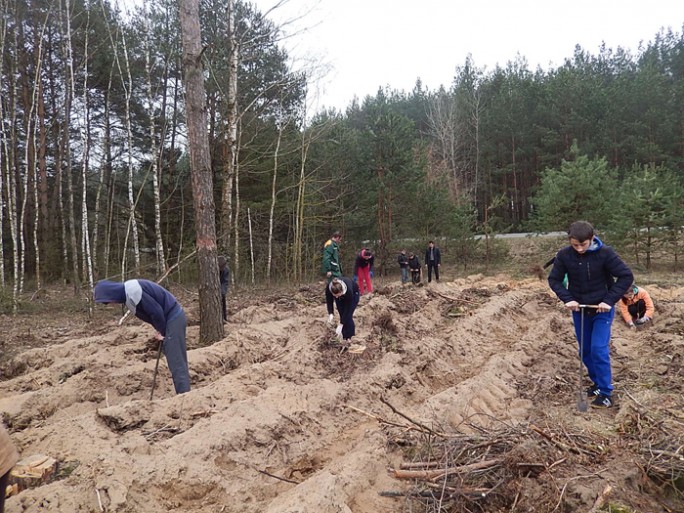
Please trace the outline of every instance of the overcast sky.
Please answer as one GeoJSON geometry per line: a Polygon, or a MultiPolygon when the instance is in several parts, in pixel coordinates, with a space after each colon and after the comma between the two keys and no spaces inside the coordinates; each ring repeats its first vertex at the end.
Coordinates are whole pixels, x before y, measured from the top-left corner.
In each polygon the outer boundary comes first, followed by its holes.
{"type": "Polygon", "coordinates": [[[576,44],[596,55],[602,42],[614,49],[620,46],[636,54],[641,41],[649,42],[662,27],[681,34],[684,21],[684,0],[573,0],[566,2],[546,0],[251,0],[263,14],[280,3],[267,17],[283,25],[285,33],[291,36],[283,42],[298,66],[310,59],[328,65],[328,74],[318,83],[320,92],[317,108],[325,106],[345,109],[356,95],[361,101],[366,95],[375,95],[379,87],[388,85],[394,89],[411,91],[418,77],[431,90],[451,83],[457,66],[463,65],[468,54],[472,55],[476,67],[492,70],[497,64],[504,66],[519,54],[528,60],[531,71],[539,65],[545,70],[562,64],[565,58],[572,56],[576,44]]]}

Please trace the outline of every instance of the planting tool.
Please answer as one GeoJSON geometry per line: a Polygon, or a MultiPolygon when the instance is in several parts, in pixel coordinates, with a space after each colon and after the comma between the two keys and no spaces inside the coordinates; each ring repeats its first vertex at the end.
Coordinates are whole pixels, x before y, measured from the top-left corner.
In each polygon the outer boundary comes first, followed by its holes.
{"type": "Polygon", "coordinates": [[[584,324],[585,308],[592,307],[595,305],[579,305],[580,309],[581,322],[580,323],[579,352],[579,361],[578,384],[578,390],[577,409],[581,412],[586,412],[588,408],[587,400],[582,386],[583,366],[584,342],[584,324]]]}
{"type": "Polygon", "coordinates": [[[165,341],[161,340],[159,341],[158,350],[153,378],[153,381],[151,390],[150,399],[151,400],[153,399],[153,395],[156,384],[156,379],[157,377],[160,358],[162,351],[162,347],[164,342],[165,341]]]}

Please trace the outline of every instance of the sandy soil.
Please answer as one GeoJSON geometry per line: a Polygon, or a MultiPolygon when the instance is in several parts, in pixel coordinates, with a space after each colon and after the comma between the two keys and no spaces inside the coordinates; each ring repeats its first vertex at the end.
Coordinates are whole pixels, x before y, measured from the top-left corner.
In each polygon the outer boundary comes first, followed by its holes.
{"type": "MultiPolygon", "coordinates": [[[[198,347],[197,298],[187,291],[173,290],[184,301],[190,322],[188,337],[192,392],[176,397],[167,367],[162,360],[153,400],[149,399],[156,357],[152,328],[133,318],[118,327],[119,309],[98,308],[94,322],[81,313],[50,315],[49,309],[31,316],[0,317],[2,359],[0,363],[0,412],[23,456],[47,454],[61,461],[57,479],[7,499],[6,512],[91,512],[304,513],[442,511],[585,511],[609,503],[642,512],[684,511],[678,467],[656,459],[662,453],[681,455],[684,430],[682,364],[684,352],[684,290],[642,283],[657,301],[656,323],[639,331],[630,331],[616,318],[613,334],[613,364],[617,406],[609,410],[577,411],[578,361],[570,320],[542,280],[474,277],[416,287],[387,281],[371,296],[363,296],[357,314],[357,342],[368,346],[365,354],[342,353],[328,324],[320,283],[268,296],[234,299],[226,338],[208,347],[198,347]],[[529,469],[508,475],[478,499],[436,499],[409,493],[422,487],[420,480],[397,479],[392,471],[442,449],[437,431],[451,441],[495,436],[521,455],[514,467],[529,469]]],[[[487,460],[491,442],[466,446],[471,461],[487,460]]]]}

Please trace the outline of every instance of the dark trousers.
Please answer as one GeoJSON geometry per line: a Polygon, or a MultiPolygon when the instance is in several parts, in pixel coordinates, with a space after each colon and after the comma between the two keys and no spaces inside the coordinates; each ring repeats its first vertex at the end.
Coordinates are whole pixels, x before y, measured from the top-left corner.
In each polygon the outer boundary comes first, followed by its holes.
{"type": "Polygon", "coordinates": [[[222,307],[223,321],[227,321],[227,308],[226,295],[224,294],[222,294],[222,307]]]}
{"type": "Polygon", "coordinates": [[[325,292],[326,302],[327,312],[328,314],[332,314],[334,313],[334,309],[335,299],[332,293],[329,289],[329,282],[327,282],[325,288],[325,292]]]}
{"type": "Polygon", "coordinates": [[[415,284],[420,283],[420,270],[411,270],[412,279],[412,283],[415,284]]]}
{"type": "Polygon", "coordinates": [[[432,272],[434,268],[435,278],[438,282],[439,280],[439,266],[434,264],[434,262],[429,262],[427,263],[428,275],[428,282],[431,282],[432,278],[432,272]]]}
{"type": "Polygon", "coordinates": [[[628,306],[628,310],[633,320],[637,320],[641,318],[645,315],[646,311],[646,305],[644,300],[640,299],[635,303],[628,306]]]}
{"type": "Polygon", "coordinates": [[[355,334],[355,323],[353,317],[355,310],[358,305],[360,298],[360,294],[354,291],[351,303],[346,305],[341,298],[334,299],[340,316],[340,320],[344,319],[344,322],[342,330],[342,338],[346,341],[350,340],[355,334]]]}
{"type": "Polygon", "coordinates": [[[185,393],[190,391],[190,380],[186,344],[186,327],[187,323],[185,314],[182,310],[181,313],[167,322],[166,335],[163,342],[163,349],[172,378],[175,390],[177,394],[185,393]]]}

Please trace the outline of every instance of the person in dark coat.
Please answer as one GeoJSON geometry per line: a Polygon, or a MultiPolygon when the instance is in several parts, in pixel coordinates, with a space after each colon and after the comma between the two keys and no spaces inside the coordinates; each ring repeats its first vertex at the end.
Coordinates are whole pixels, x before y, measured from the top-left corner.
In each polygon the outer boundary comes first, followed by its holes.
{"type": "Polygon", "coordinates": [[[409,276],[409,260],[405,249],[402,249],[399,255],[397,260],[400,268],[401,274],[401,284],[407,283],[409,279],[408,274],[409,276]]]}
{"type": "Polygon", "coordinates": [[[421,264],[419,260],[418,256],[411,252],[409,255],[408,264],[411,275],[412,283],[415,284],[420,283],[422,276],[422,271],[421,264]]]}
{"type": "Polygon", "coordinates": [[[152,325],[157,331],[157,338],[161,343],[173,381],[176,393],[181,394],[190,391],[190,380],[186,344],[186,317],[183,309],[174,296],[168,291],[156,283],[143,279],[132,279],[123,283],[104,280],[98,282],[94,289],[94,299],[96,303],[110,304],[109,303],[123,304],[138,318],[152,325]]]}
{"type": "Polygon", "coordinates": [[[328,287],[334,299],[340,318],[340,322],[337,327],[336,332],[346,345],[350,344],[350,340],[355,334],[355,325],[353,317],[354,312],[359,302],[360,296],[358,284],[352,280],[346,277],[337,277],[332,279],[328,287]]]}
{"type": "Polygon", "coordinates": [[[441,264],[441,254],[439,249],[435,246],[433,241],[429,241],[429,243],[425,253],[425,259],[428,275],[428,284],[432,279],[432,273],[434,269],[435,277],[436,281],[439,281],[439,271],[441,264]]]}
{"type": "Polygon", "coordinates": [[[334,319],[334,298],[330,292],[329,286],[333,278],[342,276],[342,269],[340,259],[340,251],[339,247],[342,239],[341,233],[337,231],[332,234],[330,239],[325,242],[323,249],[322,268],[322,272],[326,279],[325,294],[328,317],[328,322],[333,325],[334,319]]]}
{"type": "Polygon", "coordinates": [[[587,394],[594,398],[592,407],[611,407],[613,403],[611,395],[613,391],[609,344],[612,324],[615,312],[615,306],[634,281],[632,272],[611,247],[604,244],[594,233],[593,225],[585,221],[576,221],[569,227],[568,236],[570,245],[558,251],[551,271],[548,278],[549,285],[568,310],[572,311],[575,332],[578,342],[583,341],[582,356],[592,384],[587,390],[587,394]],[[581,318],[580,305],[596,305],[596,308],[584,308],[584,334],[581,333],[581,318]],[[568,278],[567,289],[563,284],[566,274],[568,278]]]}
{"type": "Polygon", "coordinates": [[[219,275],[221,291],[222,303],[222,309],[223,321],[227,323],[227,296],[229,288],[230,280],[230,271],[227,265],[227,259],[223,256],[219,256],[217,260],[219,268],[219,275]]]}

